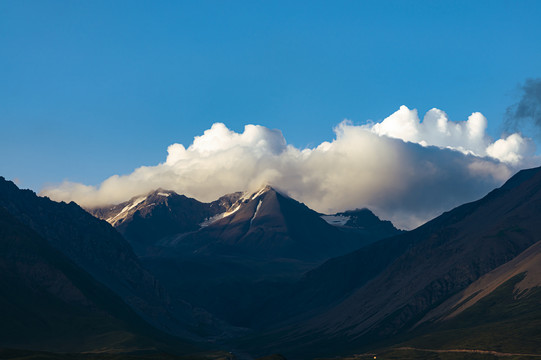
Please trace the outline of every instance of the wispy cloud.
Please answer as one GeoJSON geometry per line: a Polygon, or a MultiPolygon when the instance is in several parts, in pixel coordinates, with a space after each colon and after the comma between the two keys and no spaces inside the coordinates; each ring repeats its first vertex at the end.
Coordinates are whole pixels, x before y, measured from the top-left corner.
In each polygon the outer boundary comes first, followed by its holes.
{"type": "Polygon", "coordinates": [[[541,136],[541,78],[529,78],[520,87],[520,100],[515,104],[511,106],[507,109],[505,123],[507,130],[516,131],[525,126],[532,126],[536,128],[537,136],[541,136]]]}
{"type": "Polygon", "coordinates": [[[101,206],[126,200],[134,196],[162,187],[205,201],[211,201],[226,193],[250,189],[269,183],[318,211],[331,212],[360,207],[368,207],[384,218],[404,228],[412,228],[448,209],[481,196],[502,183],[520,167],[535,165],[533,141],[516,133],[493,142],[486,134],[486,120],[482,114],[474,113],[464,122],[451,122],[442,110],[431,109],[421,122],[416,111],[403,106],[399,110],[381,122],[359,125],[344,121],[334,129],[335,138],[314,148],[300,149],[288,144],[280,131],[256,125],[247,125],[242,133],[235,133],[219,122],[194,139],[187,148],[181,144],[169,145],[167,160],[155,166],[141,167],[127,175],[110,177],[96,187],[69,182],[43,190],[42,194],[56,200],[75,201],[86,207],[101,206]]]}

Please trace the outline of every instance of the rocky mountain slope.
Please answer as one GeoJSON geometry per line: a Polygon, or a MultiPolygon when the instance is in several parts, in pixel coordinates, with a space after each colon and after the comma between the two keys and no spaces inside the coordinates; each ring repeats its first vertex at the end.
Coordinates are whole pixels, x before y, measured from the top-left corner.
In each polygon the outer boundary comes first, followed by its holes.
{"type": "Polygon", "coordinates": [[[363,239],[357,236],[352,236],[327,223],[315,211],[275,190],[271,186],[266,186],[253,193],[244,194],[223,216],[196,232],[179,236],[169,241],[166,245],[180,249],[185,254],[187,249],[193,253],[202,254],[255,257],[268,259],[279,258],[320,261],[333,256],[346,253],[363,245],[363,239]]]}
{"type": "Polygon", "coordinates": [[[523,258],[515,262],[515,259],[501,266],[484,276],[464,290],[430,312],[402,339],[402,343],[394,346],[421,349],[470,349],[472,353],[479,351],[489,354],[493,353],[500,356],[514,356],[521,359],[538,358],[541,354],[541,307],[541,288],[537,285],[539,281],[537,270],[540,266],[538,249],[536,244],[517,257],[523,258]],[[472,291],[476,291],[467,298],[462,300],[463,295],[472,291]],[[517,273],[506,281],[507,276],[512,274],[517,273]],[[455,304],[456,308],[449,308],[449,304],[455,304]],[[519,266],[515,270],[510,270],[515,265],[519,266]],[[536,251],[538,255],[532,255],[536,251]]]}
{"type": "Polygon", "coordinates": [[[541,286],[541,242],[538,241],[518,255],[518,256],[481,277],[466,288],[450,298],[424,316],[416,325],[419,326],[425,323],[434,322],[440,322],[453,319],[492,294],[505,284],[514,279],[521,279],[514,283],[513,292],[517,299],[528,294],[533,290],[541,286]]]}
{"type": "Polygon", "coordinates": [[[211,203],[203,203],[171,191],[160,189],[147,194],[135,197],[124,203],[104,208],[88,209],[90,213],[110,223],[130,242],[140,256],[152,253],[159,248],[166,248],[168,252],[175,247],[181,254],[206,253],[215,255],[219,253],[228,254],[237,253],[251,256],[273,258],[286,258],[319,260],[346,253],[366,243],[400,233],[389,221],[380,221],[369,209],[356,210],[328,216],[318,214],[304,205],[299,203],[269,186],[265,186],[253,192],[228,194],[211,203]]]}
{"type": "Polygon", "coordinates": [[[242,193],[235,193],[226,195],[211,203],[203,203],[172,191],[159,189],[147,194],[135,197],[126,202],[105,208],[87,209],[93,215],[108,222],[118,230],[130,243],[138,254],[144,254],[147,248],[152,246],[165,237],[198,230],[204,222],[219,214],[224,213],[237,201],[242,193]]]}
{"type": "Polygon", "coordinates": [[[341,230],[355,232],[366,237],[377,239],[381,239],[390,237],[398,234],[402,231],[398,231],[390,221],[380,220],[371,210],[364,208],[360,209],[350,210],[332,215],[322,215],[321,217],[330,224],[339,227],[341,230]]]}
{"type": "Polygon", "coordinates": [[[459,207],[446,213],[411,232],[380,241],[340,258],[333,259],[306,275],[296,286],[297,292],[279,305],[281,309],[291,307],[298,309],[299,299],[308,299],[316,297],[315,306],[305,308],[308,313],[305,318],[301,317],[289,327],[285,327],[268,336],[264,341],[279,343],[282,349],[289,347],[293,354],[307,356],[314,350],[359,349],[383,340],[407,333],[431,310],[457,293],[462,291],[484,275],[513,259],[540,240],[541,228],[541,170],[537,168],[520,172],[499,189],[493,191],[482,199],[459,207]]]}

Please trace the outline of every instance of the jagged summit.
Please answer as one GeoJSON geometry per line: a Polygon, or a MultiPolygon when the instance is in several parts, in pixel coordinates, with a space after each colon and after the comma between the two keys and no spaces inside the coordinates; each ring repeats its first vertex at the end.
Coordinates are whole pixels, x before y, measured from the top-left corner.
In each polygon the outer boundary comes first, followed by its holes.
{"type": "Polygon", "coordinates": [[[283,192],[277,190],[272,186],[268,184],[266,184],[261,186],[254,191],[253,190],[249,190],[245,191],[239,200],[240,201],[252,200],[266,193],[267,192],[272,191],[278,193],[285,196],[283,192]]]}
{"type": "Polygon", "coordinates": [[[115,227],[119,227],[123,222],[128,221],[137,213],[141,216],[145,217],[150,213],[158,206],[164,204],[169,207],[169,202],[177,202],[181,199],[185,201],[194,201],[200,204],[205,204],[211,209],[208,216],[202,219],[198,224],[204,227],[220,219],[228,216],[234,213],[244,204],[259,197],[268,192],[274,192],[286,196],[281,192],[269,185],[264,185],[253,191],[252,190],[227,194],[210,203],[202,203],[197,200],[178,193],[172,190],[168,190],[161,188],[133,197],[127,201],[118,204],[105,207],[86,209],[92,214],[108,222],[115,227]]]}
{"type": "Polygon", "coordinates": [[[342,254],[350,250],[360,247],[363,243],[362,239],[351,237],[322,220],[318,213],[312,210],[305,205],[281,193],[271,186],[265,185],[255,191],[246,192],[226,211],[203,223],[204,228],[194,233],[179,236],[167,243],[168,246],[186,249],[192,249],[195,254],[237,256],[241,254],[253,257],[270,259],[283,258],[319,261],[333,255],[342,254]]]}
{"type": "Polygon", "coordinates": [[[90,210],[94,215],[110,223],[129,240],[137,253],[142,254],[154,246],[187,246],[194,251],[214,252],[218,248],[234,252],[239,248],[271,257],[279,256],[322,259],[357,248],[364,241],[352,239],[353,233],[367,239],[376,239],[396,234],[397,231],[390,222],[383,222],[367,209],[347,212],[321,218],[319,214],[269,184],[265,184],[247,191],[228,194],[210,203],[203,203],[170,190],[158,189],[143,195],[134,197],[126,202],[106,208],[90,210]],[[335,223],[337,218],[345,224],[335,223]],[[188,246],[189,241],[195,242],[188,246]],[[344,232],[350,233],[347,237],[344,232]]]}
{"type": "Polygon", "coordinates": [[[366,208],[350,210],[330,215],[321,215],[321,218],[331,225],[336,226],[345,231],[349,231],[368,236],[378,238],[383,238],[393,236],[401,233],[402,231],[397,229],[390,221],[382,220],[370,210],[366,208]]]}
{"type": "Polygon", "coordinates": [[[251,190],[243,192],[237,200],[228,207],[224,211],[207,219],[199,225],[206,227],[219,221],[225,218],[228,218],[242,209],[244,213],[248,208],[251,213],[250,217],[252,225],[255,218],[258,214],[264,197],[268,194],[279,194],[276,190],[269,185],[265,185],[258,188],[254,191],[251,190]],[[250,209],[254,207],[250,204],[257,200],[256,210],[250,209]]]}
{"type": "Polygon", "coordinates": [[[372,211],[366,208],[361,209],[349,210],[342,212],[337,213],[330,215],[325,214],[321,215],[322,219],[332,225],[339,226],[355,226],[358,219],[361,218],[365,224],[367,222],[373,223],[371,222],[381,221],[372,211]]]}
{"type": "MultiPolygon", "coordinates": [[[[179,194],[172,190],[165,190],[162,187],[144,194],[136,196],[125,202],[107,207],[91,209],[86,209],[95,216],[105,220],[115,227],[119,228],[125,222],[130,222],[135,217],[141,217],[145,218],[151,216],[152,213],[162,207],[175,207],[187,205],[193,207],[193,203],[202,204],[195,199],[179,194]]],[[[227,201],[220,198],[217,202],[221,202],[223,207],[228,207],[231,201],[227,201]]],[[[212,203],[214,208],[218,208],[217,204],[212,203]]]]}
{"type": "MultiPolygon", "coordinates": [[[[201,227],[206,227],[224,218],[226,218],[236,213],[247,204],[253,201],[259,201],[259,206],[261,206],[262,197],[269,193],[278,194],[286,198],[290,198],[282,192],[277,190],[270,185],[267,184],[253,190],[251,190],[225,195],[216,201],[220,201],[226,198],[231,199],[231,195],[235,195],[238,199],[232,203],[228,206],[224,206],[225,211],[206,219],[201,223],[201,227]]],[[[257,214],[257,211],[254,215],[254,218],[257,214]]]]}
{"type": "Polygon", "coordinates": [[[168,197],[171,195],[179,195],[179,194],[172,190],[167,190],[160,187],[160,188],[157,189],[148,193],[149,196],[157,196],[168,197]]]}

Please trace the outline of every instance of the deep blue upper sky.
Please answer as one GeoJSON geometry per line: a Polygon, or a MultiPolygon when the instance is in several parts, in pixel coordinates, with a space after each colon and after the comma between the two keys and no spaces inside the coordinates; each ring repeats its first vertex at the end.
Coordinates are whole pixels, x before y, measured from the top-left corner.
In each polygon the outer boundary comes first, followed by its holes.
{"type": "Polygon", "coordinates": [[[421,115],[434,106],[447,112],[451,120],[464,120],[476,110],[488,117],[490,135],[500,137],[505,109],[517,101],[518,87],[526,78],[541,77],[541,1],[325,1],[169,1],[0,1],[0,175],[18,180],[21,186],[39,190],[44,183],[59,182],[65,179],[95,185],[110,175],[127,173],[142,165],[153,165],[165,160],[167,145],[177,142],[187,145],[215,122],[224,122],[229,128],[240,132],[247,123],[281,129],[287,141],[301,148],[334,138],[332,128],[346,117],[356,123],[383,119],[403,105],[418,109],[421,115]]]}

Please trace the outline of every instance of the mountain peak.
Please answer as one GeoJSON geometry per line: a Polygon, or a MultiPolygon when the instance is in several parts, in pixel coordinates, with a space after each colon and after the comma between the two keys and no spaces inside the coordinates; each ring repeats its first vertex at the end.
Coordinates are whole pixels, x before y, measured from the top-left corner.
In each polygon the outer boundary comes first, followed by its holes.
{"type": "Polygon", "coordinates": [[[225,211],[210,217],[199,225],[203,227],[206,227],[213,223],[236,213],[247,204],[252,201],[256,200],[266,193],[272,192],[279,193],[269,185],[264,185],[253,191],[247,191],[243,192],[241,196],[236,199],[236,201],[230,203],[225,209],[225,211]]]}
{"type": "Polygon", "coordinates": [[[239,201],[244,202],[256,199],[258,197],[268,192],[274,192],[283,195],[282,192],[279,191],[274,188],[270,185],[269,184],[265,184],[256,189],[255,191],[251,190],[245,191],[239,200],[239,201]]]}
{"type": "Polygon", "coordinates": [[[172,195],[177,195],[179,194],[172,190],[167,190],[160,187],[161,188],[159,188],[148,193],[147,197],[153,196],[168,197],[172,195]]]}

